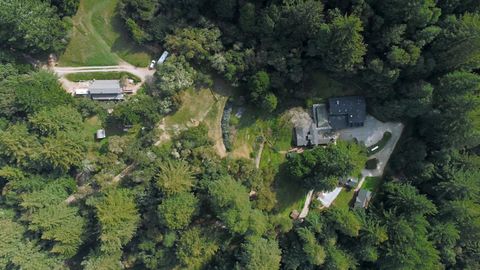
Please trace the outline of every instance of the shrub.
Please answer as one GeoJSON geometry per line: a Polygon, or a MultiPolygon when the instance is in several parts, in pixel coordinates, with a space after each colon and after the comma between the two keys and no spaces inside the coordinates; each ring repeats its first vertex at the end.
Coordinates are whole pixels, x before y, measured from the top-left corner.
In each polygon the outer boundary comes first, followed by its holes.
{"type": "Polygon", "coordinates": [[[366,169],[372,170],[377,168],[378,164],[378,159],[374,158],[373,159],[369,159],[366,163],[366,169]]]}

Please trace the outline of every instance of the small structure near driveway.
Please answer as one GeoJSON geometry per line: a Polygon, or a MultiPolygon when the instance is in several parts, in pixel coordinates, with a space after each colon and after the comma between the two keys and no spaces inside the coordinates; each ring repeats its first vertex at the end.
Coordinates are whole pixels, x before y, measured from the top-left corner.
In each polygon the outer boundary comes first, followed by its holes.
{"type": "Polygon", "coordinates": [[[118,101],[124,99],[122,88],[119,80],[95,80],[89,87],[89,95],[93,100],[106,101],[118,101]]]}
{"type": "Polygon", "coordinates": [[[370,201],[372,197],[372,192],[368,190],[364,189],[360,189],[358,193],[355,201],[354,208],[367,208],[370,201]]]}

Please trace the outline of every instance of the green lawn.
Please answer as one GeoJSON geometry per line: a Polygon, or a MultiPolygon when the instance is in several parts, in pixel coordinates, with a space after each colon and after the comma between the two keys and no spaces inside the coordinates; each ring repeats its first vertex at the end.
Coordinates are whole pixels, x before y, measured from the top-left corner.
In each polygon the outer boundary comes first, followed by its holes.
{"type": "Polygon", "coordinates": [[[135,44],[128,35],[116,10],[119,0],[81,0],[77,14],[73,18],[73,28],[70,41],[63,55],[60,56],[59,63],[62,66],[76,66],[117,65],[119,61],[124,60],[136,66],[146,67],[151,59],[149,52],[145,49],[135,44]]]}
{"type": "Polygon", "coordinates": [[[181,101],[181,105],[179,109],[172,115],[165,117],[165,123],[169,126],[185,126],[190,123],[190,124],[194,124],[189,120],[202,120],[207,117],[210,110],[214,104],[215,100],[212,93],[209,89],[189,89],[185,91],[182,91],[180,95],[181,101]]]}
{"type": "Polygon", "coordinates": [[[136,83],[140,82],[141,80],[140,78],[130,73],[126,72],[87,72],[83,73],[74,73],[66,75],[65,78],[71,81],[75,82],[93,80],[116,80],[120,79],[125,76],[129,79],[131,79],[136,83]]]}
{"type": "MultiPolygon", "coordinates": [[[[274,188],[277,200],[276,213],[281,216],[288,216],[293,209],[301,211],[308,190],[302,187],[300,181],[289,175],[285,166],[286,156],[286,152],[291,148],[292,134],[293,127],[284,114],[266,114],[253,107],[244,107],[245,111],[235,127],[236,131],[233,140],[233,149],[230,155],[235,158],[250,158],[254,159],[257,153],[259,144],[257,138],[261,136],[266,139],[260,162],[260,168],[268,167],[277,171],[274,183],[274,188]]],[[[232,117],[237,112],[239,107],[235,106],[232,113],[232,117]]]]}
{"type": "Polygon", "coordinates": [[[354,189],[351,189],[349,190],[345,188],[344,187],[338,196],[333,203],[334,206],[337,207],[345,208],[349,208],[349,205],[353,198],[355,194],[354,189]]]}
{"type": "Polygon", "coordinates": [[[88,148],[88,152],[87,156],[90,157],[95,157],[97,152],[100,145],[95,139],[95,135],[97,130],[102,128],[102,124],[100,119],[96,116],[89,118],[84,121],[83,130],[87,136],[88,148]]]}
{"type": "Polygon", "coordinates": [[[379,189],[382,183],[382,179],[379,177],[366,177],[365,181],[362,186],[362,189],[365,189],[373,192],[377,192],[379,189]]]}

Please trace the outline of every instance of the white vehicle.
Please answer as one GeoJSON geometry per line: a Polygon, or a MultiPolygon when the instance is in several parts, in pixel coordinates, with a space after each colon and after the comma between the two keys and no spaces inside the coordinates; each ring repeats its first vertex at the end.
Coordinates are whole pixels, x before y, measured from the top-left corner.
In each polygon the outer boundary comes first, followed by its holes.
{"type": "Polygon", "coordinates": [[[154,69],[156,61],[154,60],[152,60],[148,67],[150,70],[153,69],[154,69]]]}
{"type": "Polygon", "coordinates": [[[169,55],[168,51],[164,51],[159,59],[157,63],[157,65],[163,64],[168,56],[169,55]]]}

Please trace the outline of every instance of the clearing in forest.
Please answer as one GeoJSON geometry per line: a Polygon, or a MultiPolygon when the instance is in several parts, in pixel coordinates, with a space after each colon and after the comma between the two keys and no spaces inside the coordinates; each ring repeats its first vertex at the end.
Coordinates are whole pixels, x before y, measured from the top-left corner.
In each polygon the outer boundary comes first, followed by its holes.
{"type": "Polygon", "coordinates": [[[81,0],[77,14],[72,18],[73,28],[69,43],[64,53],[59,59],[59,65],[64,66],[91,66],[116,65],[123,61],[139,67],[146,67],[150,61],[151,57],[145,48],[135,44],[129,36],[117,11],[119,0],[81,0]]]}

